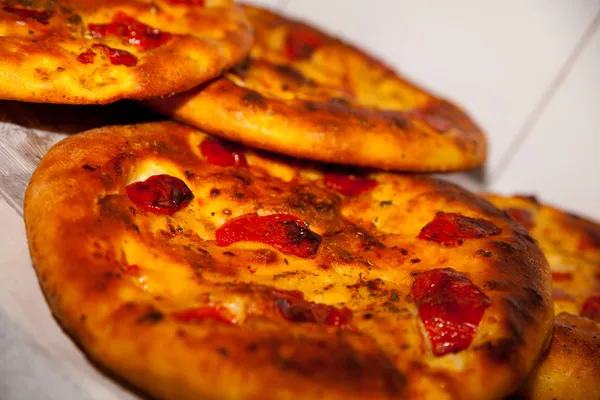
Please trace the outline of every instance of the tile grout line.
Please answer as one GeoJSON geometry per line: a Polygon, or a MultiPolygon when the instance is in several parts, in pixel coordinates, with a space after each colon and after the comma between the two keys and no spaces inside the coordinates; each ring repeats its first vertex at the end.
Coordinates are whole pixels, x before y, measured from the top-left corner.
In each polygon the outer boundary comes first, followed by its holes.
{"type": "Polygon", "coordinates": [[[574,65],[581,55],[589,42],[600,26],[600,11],[599,11],[578,42],[562,66],[540,98],[512,141],[494,170],[490,173],[490,177],[486,181],[486,186],[489,187],[498,181],[502,174],[507,168],[517,152],[517,151],[533,130],[546,108],[562,86],[570,73],[574,65]]]}

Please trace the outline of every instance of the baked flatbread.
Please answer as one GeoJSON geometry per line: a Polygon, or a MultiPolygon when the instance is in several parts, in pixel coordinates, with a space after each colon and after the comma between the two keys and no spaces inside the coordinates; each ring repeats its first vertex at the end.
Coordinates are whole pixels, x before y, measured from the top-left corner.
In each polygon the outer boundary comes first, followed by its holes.
{"type": "Polygon", "coordinates": [[[499,398],[518,389],[548,344],[553,320],[550,269],[533,239],[518,225],[486,201],[454,185],[423,176],[377,173],[365,175],[303,164],[237,146],[171,121],[130,126],[102,128],[68,138],[49,151],[32,177],[25,199],[25,218],[31,254],[42,287],[56,317],[90,357],[151,395],[167,399],[382,399],[499,398]]]}
{"type": "Polygon", "coordinates": [[[187,90],[217,76],[247,55],[252,39],[251,29],[240,7],[227,0],[56,0],[15,1],[5,0],[0,2],[0,76],[2,80],[0,99],[34,102],[80,104],[107,103],[125,98],[142,99],[187,90]]]}
{"type": "Polygon", "coordinates": [[[549,399],[563,400],[571,399],[600,398],[600,224],[590,220],[538,202],[534,197],[486,195],[488,199],[501,208],[527,228],[540,245],[547,257],[552,271],[554,300],[556,316],[553,338],[549,349],[542,359],[521,391],[521,397],[528,399],[542,400],[549,399]]]}
{"type": "Polygon", "coordinates": [[[286,18],[261,8],[245,6],[245,11],[255,30],[256,39],[247,62],[234,68],[222,78],[184,94],[150,101],[150,106],[166,115],[220,136],[258,148],[307,159],[392,170],[421,171],[447,171],[473,168],[483,164],[486,154],[486,143],[482,132],[468,116],[456,106],[431,94],[403,78],[371,56],[306,24],[286,18]]]}

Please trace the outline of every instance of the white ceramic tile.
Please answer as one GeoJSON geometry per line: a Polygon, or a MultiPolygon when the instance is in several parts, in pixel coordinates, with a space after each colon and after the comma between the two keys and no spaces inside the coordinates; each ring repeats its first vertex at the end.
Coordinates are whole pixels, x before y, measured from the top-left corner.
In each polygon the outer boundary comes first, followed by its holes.
{"type": "Polygon", "coordinates": [[[493,188],[505,192],[531,192],[539,194],[544,200],[596,218],[600,222],[600,29],[598,29],[575,64],[570,74],[555,96],[550,102],[531,133],[519,148],[508,167],[493,184],[493,188]]]}
{"type": "Polygon", "coordinates": [[[292,15],[300,16],[366,47],[418,82],[463,105],[488,132],[491,146],[489,169],[493,170],[526,119],[600,9],[600,0],[509,0],[496,2],[473,0],[429,0],[419,1],[397,0],[292,0],[284,9],[292,15]]]}
{"type": "Polygon", "coordinates": [[[278,9],[288,1],[285,0],[244,0],[243,3],[253,4],[259,6],[261,6],[273,9],[278,9]]]}

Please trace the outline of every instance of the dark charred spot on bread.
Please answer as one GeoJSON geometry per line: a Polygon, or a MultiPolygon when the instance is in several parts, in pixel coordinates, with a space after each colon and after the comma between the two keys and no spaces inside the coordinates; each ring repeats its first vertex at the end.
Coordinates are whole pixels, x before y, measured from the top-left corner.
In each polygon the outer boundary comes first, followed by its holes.
{"type": "Polygon", "coordinates": [[[372,249],[378,249],[385,248],[385,245],[377,239],[373,235],[363,228],[355,226],[351,226],[346,228],[345,232],[349,234],[355,234],[361,244],[364,251],[369,251],[372,249]]]}
{"type": "Polygon", "coordinates": [[[389,301],[396,302],[398,302],[400,298],[398,291],[392,290],[389,297],[389,301]]]}
{"type": "Polygon", "coordinates": [[[523,290],[525,292],[526,302],[527,304],[531,304],[535,307],[541,307],[544,305],[544,301],[543,296],[539,289],[535,286],[530,286],[532,287],[524,287],[523,290]]]}
{"type": "Polygon", "coordinates": [[[396,129],[405,130],[410,127],[410,122],[406,116],[406,114],[400,111],[383,111],[383,116],[388,122],[391,127],[396,129]]]}
{"type": "Polygon", "coordinates": [[[320,387],[334,387],[338,390],[349,395],[369,397],[370,394],[383,392],[391,398],[400,398],[406,394],[407,377],[395,367],[392,361],[380,350],[376,346],[367,344],[354,347],[348,343],[343,335],[326,339],[320,335],[315,337],[303,336],[298,336],[290,338],[265,337],[259,342],[253,341],[257,348],[250,353],[259,357],[261,351],[265,353],[261,360],[267,355],[281,369],[281,373],[288,374],[296,374],[306,378],[320,387]],[[289,340],[293,341],[295,347],[289,347],[289,340]]]}
{"type": "Polygon", "coordinates": [[[299,275],[301,273],[298,271],[287,271],[273,276],[273,280],[276,281],[282,279],[287,279],[291,277],[299,275]]]}
{"type": "Polygon", "coordinates": [[[228,357],[229,355],[229,350],[227,348],[223,347],[218,347],[217,350],[218,354],[219,354],[224,357],[228,357]]]}
{"type": "Polygon", "coordinates": [[[246,346],[246,348],[247,352],[252,353],[257,352],[259,348],[258,344],[254,343],[251,343],[246,346]]]}
{"type": "Polygon", "coordinates": [[[212,189],[211,189],[210,193],[210,197],[217,197],[219,196],[221,192],[220,189],[214,188],[212,189]]]}
{"type": "Polygon", "coordinates": [[[112,195],[107,195],[98,199],[97,203],[101,217],[122,222],[127,228],[139,233],[139,229],[133,220],[131,212],[123,202],[121,195],[111,194],[112,195]]]}
{"type": "Polygon", "coordinates": [[[326,190],[317,187],[313,185],[298,185],[293,187],[292,191],[287,200],[287,204],[293,211],[297,211],[305,218],[311,220],[327,220],[332,222],[339,218],[340,213],[341,199],[334,194],[326,190]]]}
{"type": "Polygon", "coordinates": [[[304,103],[304,107],[307,111],[312,112],[314,112],[318,110],[317,104],[315,102],[311,101],[305,101],[304,103]]]}
{"type": "Polygon", "coordinates": [[[233,67],[230,71],[234,74],[238,76],[243,79],[247,78],[248,74],[248,72],[253,62],[251,58],[252,57],[247,57],[246,59],[237,65],[233,67]]]}
{"type": "Polygon", "coordinates": [[[536,322],[533,313],[530,311],[528,293],[524,287],[523,291],[526,293],[521,296],[514,296],[504,295],[503,302],[508,312],[508,317],[512,330],[519,336],[521,336],[524,327],[524,323],[532,323],[536,322]]]}
{"type": "Polygon", "coordinates": [[[243,170],[239,170],[239,169],[231,173],[232,177],[239,182],[243,183],[245,185],[251,185],[253,180],[252,181],[252,177],[249,172],[243,170]]]}
{"type": "Polygon", "coordinates": [[[325,107],[326,109],[330,109],[334,112],[347,112],[354,113],[354,110],[350,109],[351,105],[349,101],[343,98],[331,98],[326,102],[328,103],[325,107]],[[328,105],[329,107],[326,106],[328,105]]]}
{"type": "Polygon", "coordinates": [[[32,19],[44,25],[49,25],[49,19],[53,16],[55,12],[51,9],[45,10],[36,10],[28,8],[33,4],[27,4],[30,2],[24,2],[20,5],[24,6],[24,8],[11,6],[7,6],[3,7],[4,11],[15,15],[23,19],[23,20],[32,19]]]}
{"type": "Polygon", "coordinates": [[[276,264],[279,259],[278,253],[272,250],[268,249],[260,249],[252,251],[252,261],[257,264],[262,265],[267,265],[276,264]]]}
{"type": "Polygon", "coordinates": [[[365,229],[354,225],[348,225],[339,231],[324,235],[324,237],[330,247],[338,247],[357,255],[379,249],[384,249],[385,245],[365,229]]]}
{"type": "Polygon", "coordinates": [[[96,169],[96,168],[89,165],[90,164],[84,164],[82,168],[88,171],[95,171],[96,169]]]}
{"type": "Polygon", "coordinates": [[[242,103],[246,106],[256,106],[260,108],[264,108],[266,105],[266,99],[259,93],[255,91],[251,90],[247,90],[242,97],[242,103]]]}
{"type": "Polygon", "coordinates": [[[136,320],[136,323],[141,324],[151,324],[159,322],[164,318],[164,314],[156,309],[152,309],[146,313],[136,320]]]}
{"type": "Polygon", "coordinates": [[[310,81],[299,71],[291,66],[287,65],[276,65],[275,70],[286,79],[293,81],[294,84],[301,85],[308,84],[310,81]]]}
{"type": "Polygon", "coordinates": [[[364,288],[368,290],[372,295],[376,295],[383,292],[387,295],[388,292],[384,289],[385,283],[383,280],[379,278],[368,280],[364,280],[360,277],[356,284],[348,285],[346,287],[353,290],[364,288]]]}
{"type": "Polygon", "coordinates": [[[474,348],[474,350],[483,352],[487,357],[487,358],[496,363],[501,364],[505,364],[510,362],[512,358],[518,354],[517,348],[522,345],[522,340],[518,337],[503,337],[493,342],[491,341],[486,342],[474,348]]]}
{"type": "Polygon", "coordinates": [[[480,249],[475,252],[476,257],[477,256],[478,256],[486,258],[491,258],[493,257],[493,253],[485,249],[480,249]]]}

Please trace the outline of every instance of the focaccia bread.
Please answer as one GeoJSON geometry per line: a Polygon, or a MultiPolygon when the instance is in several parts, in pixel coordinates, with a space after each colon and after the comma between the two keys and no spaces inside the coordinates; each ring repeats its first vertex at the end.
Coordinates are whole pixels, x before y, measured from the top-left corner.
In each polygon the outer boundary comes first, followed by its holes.
{"type": "Polygon", "coordinates": [[[306,164],[243,148],[170,121],[130,126],[102,128],[68,138],[49,151],[32,177],[25,199],[25,218],[31,254],[42,287],[57,319],[92,359],[155,397],[165,399],[434,399],[499,398],[517,390],[549,343],[553,319],[550,270],[541,252],[527,232],[488,202],[452,184],[424,176],[383,173],[362,174],[306,164]]]}
{"type": "Polygon", "coordinates": [[[240,7],[226,0],[4,0],[0,4],[0,69],[2,76],[0,99],[50,103],[85,104],[103,104],[126,98],[141,99],[185,91],[219,75],[245,57],[253,40],[251,29],[240,7]]]}
{"type": "Polygon", "coordinates": [[[600,398],[600,224],[590,220],[541,203],[534,197],[521,196],[505,197],[497,195],[485,195],[488,199],[526,227],[537,241],[547,257],[552,271],[554,300],[556,317],[553,337],[549,350],[545,354],[521,391],[520,396],[525,399],[542,400],[592,399],[600,398]]]}
{"type": "Polygon", "coordinates": [[[255,30],[256,39],[247,62],[234,68],[222,78],[184,94],[150,101],[148,105],[166,115],[225,138],[259,148],[302,158],[390,170],[419,171],[449,171],[473,168],[483,164],[486,154],[485,136],[471,119],[456,106],[414,85],[368,54],[308,25],[260,8],[245,6],[246,13],[255,30]]]}

